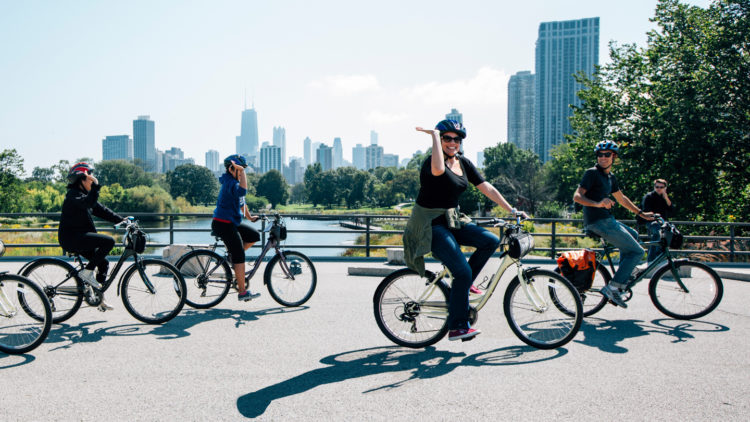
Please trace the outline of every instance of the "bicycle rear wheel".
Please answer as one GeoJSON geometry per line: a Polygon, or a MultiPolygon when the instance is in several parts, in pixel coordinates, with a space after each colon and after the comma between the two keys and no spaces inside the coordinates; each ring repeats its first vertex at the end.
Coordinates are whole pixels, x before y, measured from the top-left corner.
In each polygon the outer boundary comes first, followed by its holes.
{"type": "MultiPolygon", "coordinates": [[[[607,299],[602,295],[601,290],[611,279],[609,272],[601,263],[597,265],[597,269],[594,275],[594,279],[590,288],[582,291],[577,289],[580,296],[583,309],[583,316],[586,317],[593,315],[601,310],[607,304],[607,299]]],[[[573,315],[574,310],[567,309],[563,301],[557,299],[556,288],[550,287],[550,297],[555,305],[563,312],[573,315]]],[[[559,269],[554,271],[559,274],[559,269]]]]}
{"type": "Polygon", "coordinates": [[[123,302],[125,307],[132,316],[143,322],[151,324],[160,324],[170,320],[176,316],[184,306],[186,295],[186,289],[185,282],[177,268],[165,261],[154,259],[141,259],[129,267],[123,277],[121,292],[123,302]],[[149,286],[153,286],[153,291],[149,290],[149,286]]]}
{"type": "Polygon", "coordinates": [[[418,273],[409,269],[402,269],[387,276],[378,286],[373,297],[374,311],[375,318],[379,328],[388,339],[401,346],[413,348],[423,348],[438,342],[447,334],[449,288],[442,279],[434,284],[428,282],[435,276],[428,271],[424,277],[420,277],[418,273]]]}
{"type": "Polygon", "coordinates": [[[21,275],[28,278],[41,288],[48,300],[52,311],[52,323],[61,323],[72,317],[79,309],[83,300],[83,283],[75,276],[76,272],[73,266],[66,262],[56,258],[40,258],[30,263],[24,270],[21,275]]]}
{"type": "Polygon", "coordinates": [[[673,273],[669,264],[661,267],[652,279],[649,285],[649,294],[653,303],[659,311],[675,319],[692,319],[702,317],[713,311],[719,304],[723,295],[723,283],[717,273],[705,264],[689,261],[675,261],[674,265],[677,272],[677,278],[673,273]]]}
{"type": "Polygon", "coordinates": [[[577,333],[580,327],[583,316],[582,306],[579,294],[573,285],[562,276],[554,272],[540,269],[531,269],[524,272],[524,276],[528,283],[528,292],[524,287],[517,276],[510,282],[506,290],[504,300],[504,312],[510,327],[514,334],[525,343],[531,346],[542,349],[551,349],[559,347],[569,342],[577,333]],[[551,292],[555,295],[553,300],[551,292]]]}
{"type": "Polygon", "coordinates": [[[273,299],[280,304],[289,307],[300,306],[309,300],[315,290],[317,282],[317,273],[311,260],[302,253],[294,251],[283,251],[284,259],[282,260],[280,254],[275,255],[267,264],[264,274],[264,281],[273,299]]]}
{"type": "Polygon", "coordinates": [[[50,330],[52,319],[52,314],[49,303],[43,291],[33,282],[25,277],[9,274],[0,275],[0,351],[9,354],[20,354],[29,352],[39,346],[46,338],[50,330]]]}
{"type": "Polygon", "coordinates": [[[185,280],[187,288],[186,304],[194,308],[201,309],[211,308],[221,302],[228,294],[232,281],[232,270],[226,259],[211,250],[194,250],[182,256],[178,261],[176,266],[185,280]]]}

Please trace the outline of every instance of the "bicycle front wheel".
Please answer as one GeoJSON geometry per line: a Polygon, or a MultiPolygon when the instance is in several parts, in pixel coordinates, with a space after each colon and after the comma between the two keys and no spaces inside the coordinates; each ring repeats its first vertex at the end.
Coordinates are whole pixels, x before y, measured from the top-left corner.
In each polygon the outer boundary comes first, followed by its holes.
{"type": "Polygon", "coordinates": [[[9,354],[21,354],[29,352],[39,346],[46,338],[50,330],[52,319],[52,312],[48,301],[42,290],[30,280],[21,276],[9,274],[0,276],[0,351],[9,354]]]}
{"type": "Polygon", "coordinates": [[[540,269],[525,270],[523,275],[527,283],[522,283],[517,276],[510,282],[505,293],[504,302],[504,312],[510,327],[514,334],[526,344],[541,349],[551,349],[559,347],[569,342],[577,333],[580,328],[583,316],[581,300],[576,288],[564,277],[554,272],[540,269]]]}
{"type": "Polygon", "coordinates": [[[676,319],[692,319],[702,317],[713,311],[719,304],[723,295],[723,284],[720,278],[713,269],[703,264],[690,261],[678,261],[674,262],[676,274],[673,273],[670,264],[661,267],[652,279],[649,285],[649,294],[653,303],[657,309],[666,315],[676,319]]]}
{"type": "Polygon", "coordinates": [[[186,295],[186,287],[185,282],[177,268],[165,261],[154,259],[142,259],[129,267],[123,277],[121,293],[124,306],[131,315],[140,321],[151,324],[160,324],[170,320],[176,316],[184,306],[186,295]]]}
{"type": "Polygon", "coordinates": [[[186,303],[193,308],[202,309],[210,308],[221,302],[228,294],[233,277],[231,268],[224,258],[215,252],[208,250],[194,250],[182,256],[178,261],[176,266],[185,280],[187,290],[186,303]]]}
{"type": "Polygon", "coordinates": [[[83,300],[83,284],[75,275],[75,268],[67,262],[54,258],[40,258],[30,263],[21,275],[29,279],[42,289],[48,299],[52,312],[52,323],[61,323],[72,317],[79,309],[83,300]]]}
{"type": "Polygon", "coordinates": [[[435,274],[427,272],[425,277],[420,277],[418,273],[409,269],[402,269],[387,276],[378,286],[373,297],[374,311],[375,318],[379,328],[388,339],[401,346],[413,348],[421,348],[429,346],[439,341],[447,334],[449,288],[442,279],[436,283],[429,283],[435,274]]]}
{"type": "Polygon", "coordinates": [[[264,281],[268,288],[270,294],[275,301],[282,305],[290,307],[300,306],[309,300],[315,290],[317,282],[317,273],[311,260],[302,253],[294,251],[283,251],[283,255],[277,254],[268,262],[264,274],[264,281]]]}

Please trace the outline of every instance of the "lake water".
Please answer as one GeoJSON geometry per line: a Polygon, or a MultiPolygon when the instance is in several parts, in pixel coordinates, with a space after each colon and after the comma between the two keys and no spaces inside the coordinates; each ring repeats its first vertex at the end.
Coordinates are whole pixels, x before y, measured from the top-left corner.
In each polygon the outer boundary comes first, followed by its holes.
{"type": "MultiPolygon", "coordinates": [[[[284,244],[287,248],[299,251],[309,256],[323,256],[327,257],[340,256],[346,248],[307,248],[297,247],[292,245],[334,245],[343,246],[356,244],[357,236],[362,233],[340,227],[338,220],[304,220],[284,218],[289,233],[284,244]],[[345,230],[341,233],[294,233],[293,230],[345,230]]],[[[214,244],[214,238],[210,236],[211,218],[199,218],[188,220],[175,220],[174,229],[206,229],[206,232],[174,232],[174,244],[214,244]]],[[[158,223],[143,222],[144,230],[149,233],[150,243],[169,243],[169,232],[149,232],[148,227],[169,228],[168,222],[158,223]]],[[[257,255],[260,251],[260,241],[249,251],[249,255],[257,255]]],[[[261,231],[261,221],[249,224],[257,230],[261,231]]],[[[154,253],[161,254],[161,248],[154,253]]]]}

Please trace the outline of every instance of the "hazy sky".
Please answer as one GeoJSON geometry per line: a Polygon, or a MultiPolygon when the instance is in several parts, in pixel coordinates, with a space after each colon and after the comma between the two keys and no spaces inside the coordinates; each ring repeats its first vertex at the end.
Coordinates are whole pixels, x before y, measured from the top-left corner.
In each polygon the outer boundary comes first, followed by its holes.
{"type": "MultiPolygon", "coordinates": [[[[534,70],[534,50],[540,22],[600,16],[600,63],[608,61],[608,41],[644,45],[657,0],[615,0],[430,1],[284,1],[178,1],[174,0],[84,1],[0,0],[0,149],[15,148],[25,158],[25,170],[86,156],[101,160],[101,141],[106,135],[132,134],[132,121],[139,115],[149,115],[156,123],[156,147],[164,150],[176,145],[203,166],[206,150],[215,148],[223,156],[234,152],[245,97],[258,113],[260,142],[271,141],[273,126],[286,127],[287,155],[301,156],[304,137],[331,145],[334,137],[342,137],[345,159],[351,160],[351,148],[357,143],[368,144],[370,129],[379,133],[379,145],[403,158],[430,146],[430,137],[415,131],[414,126],[432,127],[454,107],[463,113],[469,136],[465,144],[466,155],[474,162],[477,151],[507,140],[507,79],[517,71],[534,70]]],[[[687,3],[705,7],[709,0],[692,0],[687,3]]]]}

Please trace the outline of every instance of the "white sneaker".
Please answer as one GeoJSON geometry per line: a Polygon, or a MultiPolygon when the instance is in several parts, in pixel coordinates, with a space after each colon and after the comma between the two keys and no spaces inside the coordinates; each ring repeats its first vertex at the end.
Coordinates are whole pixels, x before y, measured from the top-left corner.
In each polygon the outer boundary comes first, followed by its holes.
{"type": "Polygon", "coordinates": [[[99,311],[104,312],[109,310],[113,310],[114,308],[105,301],[103,295],[100,303],[98,307],[97,308],[99,311]]]}
{"type": "Polygon", "coordinates": [[[93,270],[84,269],[79,272],[79,277],[86,283],[97,289],[101,289],[102,285],[96,280],[95,275],[93,270]]]}

